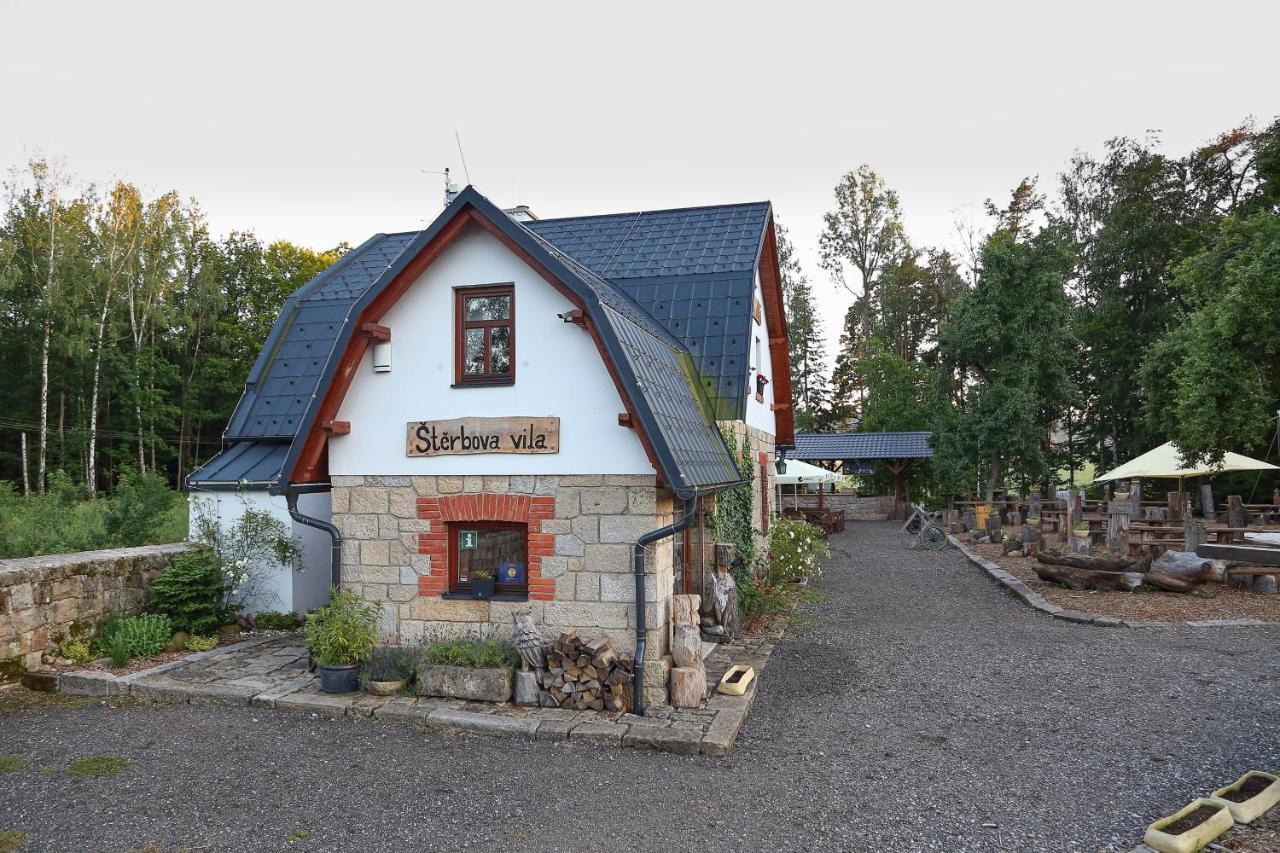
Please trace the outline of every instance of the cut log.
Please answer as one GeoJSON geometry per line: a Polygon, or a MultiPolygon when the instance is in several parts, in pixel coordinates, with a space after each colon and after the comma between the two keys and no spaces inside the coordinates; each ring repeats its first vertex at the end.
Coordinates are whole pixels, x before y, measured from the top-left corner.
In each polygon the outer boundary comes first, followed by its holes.
{"type": "Polygon", "coordinates": [[[1131,571],[1141,573],[1146,571],[1147,560],[1124,556],[1084,555],[1055,555],[1047,553],[1039,553],[1036,558],[1040,563],[1064,566],[1096,571],[1120,572],[1131,571]]]}
{"type": "Polygon", "coordinates": [[[677,624],[675,628],[671,650],[671,654],[676,665],[682,667],[691,667],[701,662],[701,637],[698,628],[692,624],[677,624]]]}
{"type": "Polygon", "coordinates": [[[1062,583],[1075,590],[1090,589],[1123,591],[1132,592],[1143,584],[1144,575],[1137,572],[1107,571],[1091,570],[1067,565],[1039,563],[1034,566],[1037,575],[1041,580],[1062,583]]]}
{"type": "Polygon", "coordinates": [[[693,708],[700,707],[707,695],[706,673],[700,659],[696,666],[684,667],[675,667],[671,670],[670,679],[670,701],[673,706],[679,708],[693,708]]]}
{"type": "Polygon", "coordinates": [[[687,624],[697,626],[699,622],[699,610],[701,602],[701,596],[692,594],[681,594],[672,597],[673,621],[675,625],[687,624]]]}
{"type": "Polygon", "coordinates": [[[1211,561],[1191,553],[1171,551],[1166,551],[1151,566],[1146,575],[1146,583],[1163,590],[1174,592],[1196,592],[1216,574],[1211,561]]]}

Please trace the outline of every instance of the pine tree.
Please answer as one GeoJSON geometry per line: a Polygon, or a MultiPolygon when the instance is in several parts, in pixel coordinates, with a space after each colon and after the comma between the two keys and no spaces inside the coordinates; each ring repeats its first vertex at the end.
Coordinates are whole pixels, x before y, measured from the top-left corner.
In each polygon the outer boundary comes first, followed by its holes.
{"type": "Polygon", "coordinates": [[[791,383],[796,429],[810,431],[819,428],[827,416],[830,393],[826,377],[826,350],[821,318],[813,301],[812,288],[799,263],[785,226],[777,224],[777,242],[783,294],[788,327],[788,342],[790,357],[791,383]]]}

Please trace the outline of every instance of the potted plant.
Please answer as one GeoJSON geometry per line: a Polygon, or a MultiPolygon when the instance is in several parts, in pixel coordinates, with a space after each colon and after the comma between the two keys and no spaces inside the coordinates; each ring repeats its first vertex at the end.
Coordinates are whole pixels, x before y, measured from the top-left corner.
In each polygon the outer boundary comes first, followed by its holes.
{"type": "Polygon", "coordinates": [[[1041,516],[1032,514],[1031,514],[1026,517],[1025,523],[1034,528],[1038,528],[1041,523],[1041,516]]]}
{"type": "Polygon", "coordinates": [[[312,612],[307,619],[305,633],[306,643],[319,668],[322,691],[328,693],[347,693],[358,689],[360,668],[371,656],[376,640],[377,610],[353,591],[333,588],[330,602],[312,612]]]}
{"type": "Polygon", "coordinates": [[[514,690],[515,667],[520,659],[515,647],[504,641],[488,638],[458,638],[428,642],[423,648],[417,663],[416,676],[419,695],[499,703],[510,701],[514,690]]]}
{"type": "Polygon", "coordinates": [[[399,646],[381,645],[374,648],[365,671],[365,679],[368,691],[376,696],[392,696],[403,690],[414,674],[416,661],[416,654],[415,650],[399,646]]]}
{"type": "Polygon", "coordinates": [[[1161,853],[1193,853],[1200,850],[1211,841],[1233,826],[1232,816],[1225,803],[1207,798],[1199,798],[1173,814],[1153,822],[1145,832],[1143,840],[1146,845],[1161,853]]]}
{"type": "Polygon", "coordinates": [[[1090,534],[1090,526],[1085,522],[1078,522],[1073,527],[1072,531],[1075,536],[1079,538],[1088,538],[1090,534]]]}
{"type": "Polygon", "coordinates": [[[1213,799],[1223,802],[1230,811],[1235,821],[1241,823],[1251,823],[1280,801],[1280,777],[1272,774],[1259,771],[1250,771],[1232,784],[1214,791],[1213,799]]]}
{"type": "Polygon", "coordinates": [[[474,598],[485,600],[491,599],[494,593],[495,579],[495,573],[492,568],[478,567],[469,572],[468,578],[474,598]]]}

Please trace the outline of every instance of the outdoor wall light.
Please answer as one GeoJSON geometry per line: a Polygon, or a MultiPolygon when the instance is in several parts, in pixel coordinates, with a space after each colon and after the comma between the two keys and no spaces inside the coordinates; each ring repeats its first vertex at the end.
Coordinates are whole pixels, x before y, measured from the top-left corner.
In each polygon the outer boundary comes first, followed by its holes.
{"type": "Polygon", "coordinates": [[[372,357],[373,369],[375,373],[387,373],[391,372],[392,357],[391,341],[381,341],[374,344],[372,348],[372,357]]]}
{"type": "Polygon", "coordinates": [[[778,449],[775,454],[775,460],[774,464],[775,470],[778,475],[784,475],[786,472],[785,450],[778,449]]]}

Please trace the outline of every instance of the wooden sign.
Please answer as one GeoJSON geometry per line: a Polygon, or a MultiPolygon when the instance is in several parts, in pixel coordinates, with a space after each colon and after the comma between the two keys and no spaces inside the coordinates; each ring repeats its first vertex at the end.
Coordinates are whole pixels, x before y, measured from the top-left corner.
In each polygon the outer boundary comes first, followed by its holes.
{"type": "Polygon", "coordinates": [[[492,453],[515,454],[553,454],[559,452],[559,417],[470,417],[446,420],[409,422],[407,426],[407,456],[412,457],[492,453]]]}

